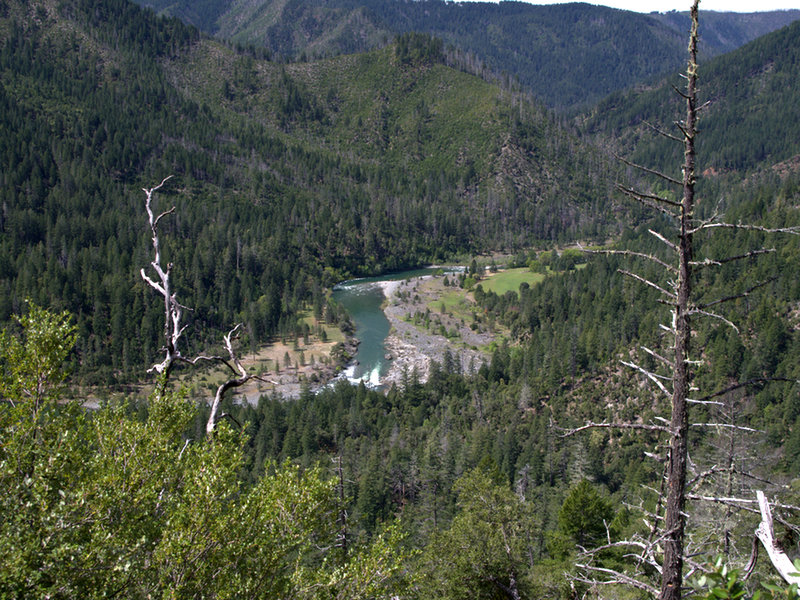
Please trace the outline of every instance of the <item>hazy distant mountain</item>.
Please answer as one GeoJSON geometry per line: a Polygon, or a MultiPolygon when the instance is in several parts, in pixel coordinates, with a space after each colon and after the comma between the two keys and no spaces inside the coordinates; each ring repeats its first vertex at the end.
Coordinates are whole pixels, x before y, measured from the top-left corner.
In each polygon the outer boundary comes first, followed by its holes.
{"type": "MultiPolygon", "coordinates": [[[[761,36],[781,28],[800,18],[800,10],[769,11],[767,12],[745,13],[702,11],[701,30],[701,44],[704,53],[714,55],[731,51],[761,36]]],[[[690,18],[688,12],[671,11],[666,13],[652,13],[650,16],[670,27],[682,35],[690,29],[690,18]]]]}
{"type": "MultiPolygon", "coordinates": [[[[181,18],[223,38],[267,48],[271,53],[286,57],[324,56],[362,51],[386,44],[396,33],[413,31],[430,33],[462,51],[473,55],[472,63],[480,61],[497,73],[507,72],[550,107],[565,108],[589,104],[610,93],[680,68],[684,59],[688,15],[677,12],[647,15],[586,4],[536,6],[520,2],[483,3],[479,2],[457,3],[434,0],[411,2],[392,0],[211,0],[200,2],[160,0],[139,0],[143,4],[181,18]]],[[[710,56],[726,52],[800,17],[800,11],[782,11],[766,13],[705,13],[701,25],[705,53],[710,56]]]]}

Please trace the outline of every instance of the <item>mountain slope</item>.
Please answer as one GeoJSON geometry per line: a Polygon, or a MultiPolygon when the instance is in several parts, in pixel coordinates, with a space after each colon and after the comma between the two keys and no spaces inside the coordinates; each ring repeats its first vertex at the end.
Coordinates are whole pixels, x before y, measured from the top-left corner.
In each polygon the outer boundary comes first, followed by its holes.
{"type": "MultiPolygon", "coordinates": [[[[702,45],[705,47],[704,53],[711,56],[732,51],[761,36],[781,28],[800,18],[800,10],[784,10],[749,13],[741,13],[706,11],[702,12],[702,21],[700,27],[702,45]]],[[[678,33],[683,35],[690,29],[690,17],[688,12],[671,11],[666,13],[651,13],[650,16],[672,28],[678,33]]]]}
{"type": "Polygon", "coordinates": [[[217,20],[215,34],[220,38],[233,40],[238,43],[266,48],[276,54],[287,57],[324,56],[365,51],[385,45],[393,36],[388,30],[366,7],[344,2],[309,2],[302,0],[287,0],[269,3],[238,0],[217,20]]]}
{"type": "MultiPolygon", "coordinates": [[[[288,57],[315,56],[361,51],[383,45],[397,33],[414,31],[433,34],[498,73],[506,71],[550,107],[566,108],[590,104],[608,94],[681,67],[689,18],[683,13],[646,15],[585,4],[536,6],[520,2],[485,3],[479,2],[456,3],[433,0],[422,2],[399,2],[395,0],[219,0],[207,17],[217,19],[205,30],[226,39],[267,48],[272,53],[288,57]]],[[[800,17],[800,10],[768,13],[708,13],[700,28],[708,55],[721,54],[800,17]]],[[[141,2],[198,24],[196,3],[145,0],[141,2]]]]}
{"type": "Polygon", "coordinates": [[[123,0],[54,2],[42,0],[34,3],[10,2],[0,24],[0,157],[3,182],[0,200],[0,321],[21,310],[25,297],[75,313],[82,333],[77,368],[98,378],[133,372],[133,367],[151,360],[158,347],[160,312],[137,274],[150,255],[140,189],[174,173],[175,177],[158,201],[177,205],[177,215],[164,229],[166,255],[176,266],[176,286],[186,304],[192,307],[199,343],[239,320],[246,322],[252,346],[277,333],[295,334],[300,309],[326,306],[323,288],[349,276],[381,272],[495,248],[514,248],[540,241],[604,236],[616,227],[605,187],[597,184],[604,162],[564,131],[540,108],[522,97],[441,64],[441,45],[425,36],[402,36],[398,43],[373,53],[284,66],[237,52],[173,20],[164,20],[123,0]]]}
{"type": "MultiPolygon", "coordinates": [[[[744,173],[785,161],[800,153],[800,107],[797,102],[798,86],[800,79],[800,23],[796,23],[764,36],[739,49],[700,66],[702,76],[700,94],[702,100],[710,103],[702,115],[698,154],[702,169],[715,173],[726,172],[744,173]]],[[[617,140],[617,144],[631,151],[635,148],[635,159],[646,164],[660,165],[675,164],[675,151],[665,139],[650,134],[641,124],[646,121],[668,127],[678,110],[679,99],[670,89],[670,83],[677,83],[677,78],[653,89],[624,94],[616,94],[597,106],[585,122],[586,130],[593,134],[617,140]]]]}

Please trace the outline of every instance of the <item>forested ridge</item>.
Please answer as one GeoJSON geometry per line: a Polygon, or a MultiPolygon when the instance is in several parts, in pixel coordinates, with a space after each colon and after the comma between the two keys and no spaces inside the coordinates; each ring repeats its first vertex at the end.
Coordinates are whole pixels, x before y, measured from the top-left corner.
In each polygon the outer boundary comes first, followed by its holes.
{"type": "MultiPolygon", "coordinates": [[[[657,349],[640,363],[655,372],[671,309],[659,290],[620,272],[625,269],[668,289],[670,222],[663,214],[610,201],[612,183],[646,185],[636,168],[620,168],[559,126],[556,119],[518,93],[446,67],[446,49],[434,38],[409,33],[373,53],[283,64],[203,38],[193,29],[122,2],[14,3],[0,3],[1,132],[0,295],[5,325],[0,336],[0,597],[498,598],[652,597],[646,588],[593,584],[578,563],[654,582],[659,571],[611,541],[647,539],[662,501],[668,398],[626,365],[644,347],[657,349]],[[154,257],[140,188],[151,188],[171,173],[156,195],[156,214],[177,207],[158,227],[179,301],[188,305],[185,354],[207,349],[238,320],[257,341],[296,335],[301,308],[344,321],[325,289],[341,278],[499,249],[543,276],[543,282],[498,296],[467,276],[481,319],[508,330],[511,340],[494,346],[490,361],[466,369],[448,352],[423,384],[414,371],[385,393],[342,382],[296,400],[264,395],[254,406],[227,397],[215,422],[206,403],[185,398],[189,368],[179,380],[156,379],[150,398],[108,401],[92,412],[64,398],[66,385],[142,379],[163,345],[164,303],[137,275],[154,257]],[[623,423],[642,427],[597,427],[575,432],[585,424],[623,423]]],[[[759,516],[749,504],[701,501],[736,496],[752,503],[755,489],[766,489],[778,517],[777,531],[792,558],[798,551],[800,283],[797,237],[767,232],[800,226],[797,145],[787,136],[719,177],[702,157],[697,218],[755,225],[697,232],[693,301],[722,318],[694,322],[695,397],[689,441],[688,526],[693,575],[684,583],[699,599],[749,597],[775,574],[763,558],[747,583],[737,571],[712,566],[716,554],[731,568],[745,565],[759,516]]],[[[777,60],[796,29],[789,27],[744,48],[736,59],[752,77],[721,59],[701,68],[702,99],[724,92],[730,99],[703,114],[698,140],[713,130],[719,114],[754,115],[769,132],[788,114],[730,91],[727,81],[779,91],[797,67],[777,60]]],[[[668,150],[651,151],[627,103],[611,98],[623,111],[586,118],[593,137],[650,166],[678,169],[668,150]]],[[[726,139],[749,149],[749,141],[710,135],[705,155],[730,156],[726,139]]],[[[783,585],[760,598],[797,597],[783,585]]],[[[653,99],[643,114],[670,115],[653,99]]],[[[647,191],[673,199],[661,180],[647,191]]]]}
{"type": "Polygon", "coordinates": [[[327,306],[324,289],[347,277],[390,271],[493,248],[520,248],[534,239],[553,240],[604,235],[613,222],[587,218],[607,211],[608,195],[599,178],[605,159],[582,146],[539,107],[517,92],[507,91],[442,65],[441,46],[426,36],[407,35],[381,51],[311,63],[277,64],[200,37],[196,30],[127,3],[5,3],[2,14],[3,194],[0,319],[20,311],[24,298],[71,310],[80,326],[77,369],[87,383],[135,377],[158,349],[159,317],[136,273],[148,263],[142,189],[169,174],[176,176],[160,198],[177,206],[178,218],[170,224],[165,249],[173,263],[183,265],[176,281],[193,313],[198,343],[237,320],[246,321],[249,337],[257,344],[276,334],[295,334],[298,309],[327,306]]]}
{"type": "MultiPolygon", "coordinates": [[[[510,327],[524,342],[496,349],[491,362],[466,373],[458,371],[459,362],[447,355],[424,386],[413,375],[387,395],[344,384],[287,404],[276,398],[263,398],[257,407],[228,407],[250,426],[249,471],[256,480],[266,459],[291,459],[307,465],[325,464],[329,456],[342,462],[352,507],[353,522],[368,529],[399,513],[412,533],[429,544],[428,533],[459,514],[457,479],[475,468],[484,469],[500,487],[514,489],[538,517],[527,551],[538,557],[528,565],[532,597],[557,595],[557,582],[539,589],[532,581],[552,568],[569,568],[569,544],[559,512],[567,492],[584,477],[611,494],[616,508],[659,476],[658,463],[641,459],[653,441],[647,433],[599,430],[584,437],[564,437],[562,432],[587,421],[648,422],[661,409],[661,402],[621,364],[638,345],[657,347],[661,336],[655,324],[665,322],[666,308],[657,302],[658,294],[618,272],[627,264],[623,257],[580,257],[581,269],[546,252],[532,260],[551,274],[542,283],[500,296],[478,290],[474,296],[489,316],[510,327]]],[[[755,294],[737,302],[725,313],[740,329],[700,325],[695,341],[705,359],[694,384],[709,393],[743,381],[759,381],[748,390],[724,395],[722,403],[695,412],[696,420],[719,422],[727,410],[735,412],[737,426],[753,428],[749,433],[697,432],[692,437],[692,454],[698,473],[725,459],[726,444],[732,444],[739,469],[760,477],[796,482],[800,441],[800,407],[796,394],[798,335],[796,309],[800,296],[796,239],[778,244],[778,251],[700,278],[702,297],[710,300],[749,289],[777,272],[780,276],[755,294]]],[[[730,219],[735,222],[758,217],[771,226],[797,225],[799,216],[794,208],[800,193],[798,175],[785,179],[769,174],[735,192],[730,219]]],[[[728,255],[730,249],[764,242],[760,234],[734,233],[699,242],[698,257],[728,255]]],[[[658,250],[658,242],[642,228],[619,241],[618,249],[658,250]]],[[[746,552],[748,519],[740,512],[732,529],[746,552]]],[[[712,496],[724,487],[724,478],[703,484],[704,492],[712,496]]],[[[748,489],[746,478],[736,480],[735,489],[748,489]]],[[[692,505],[698,516],[710,514],[700,506],[692,505]]]]}
{"type": "MultiPolygon", "coordinates": [[[[700,88],[708,107],[703,113],[703,135],[697,140],[701,169],[711,176],[730,174],[740,177],[764,164],[772,165],[792,159],[797,153],[798,117],[796,71],[800,23],[795,23],[764,36],[737,50],[708,62],[705,66],[700,88]]],[[[652,89],[614,94],[597,105],[584,119],[583,126],[588,133],[609,137],[636,161],[664,168],[668,165],[676,165],[676,154],[663,138],[650,136],[652,130],[642,124],[646,122],[665,128],[674,117],[677,101],[664,92],[678,80],[674,76],[652,89]]]]}
{"type": "MultiPolygon", "coordinates": [[[[581,3],[537,6],[521,2],[451,2],[428,0],[424,2],[400,2],[393,0],[279,1],[229,2],[221,0],[198,3],[155,0],[141,0],[141,4],[181,18],[218,37],[266,49],[275,56],[292,59],[361,52],[384,45],[398,33],[415,32],[431,33],[468,56],[471,70],[488,69],[518,79],[522,86],[548,106],[563,109],[584,108],[610,93],[676,70],[682,65],[689,20],[688,13],[644,14],[581,3]]],[[[777,11],[766,13],[709,13],[701,26],[703,53],[708,56],[725,53],[798,18],[800,11],[777,11]]]]}

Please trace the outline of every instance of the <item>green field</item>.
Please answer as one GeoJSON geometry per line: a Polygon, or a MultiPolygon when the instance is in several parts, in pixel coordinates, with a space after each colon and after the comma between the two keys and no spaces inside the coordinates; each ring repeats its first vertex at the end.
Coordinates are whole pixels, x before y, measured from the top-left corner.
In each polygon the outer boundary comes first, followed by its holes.
{"type": "Polygon", "coordinates": [[[526,267],[521,267],[506,270],[492,275],[486,279],[482,280],[480,284],[486,292],[490,291],[502,296],[508,291],[518,292],[520,284],[525,282],[531,285],[537,284],[544,280],[545,274],[532,272],[526,267]]]}

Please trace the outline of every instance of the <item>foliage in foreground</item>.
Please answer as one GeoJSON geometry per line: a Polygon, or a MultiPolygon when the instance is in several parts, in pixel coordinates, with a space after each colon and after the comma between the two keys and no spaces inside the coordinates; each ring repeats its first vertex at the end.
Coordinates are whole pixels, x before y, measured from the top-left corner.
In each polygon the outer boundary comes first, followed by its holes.
{"type": "Polygon", "coordinates": [[[159,597],[382,598],[402,593],[404,557],[398,552],[399,534],[391,527],[372,544],[345,555],[337,545],[335,484],[313,469],[302,472],[294,466],[269,464],[265,475],[249,490],[241,482],[243,435],[222,424],[211,439],[196,441],[185,439],[197,409],[179,393],[153,395],[144,422],[132,417],[124,406],[104,407],[90,415],[78,403],[58,403],[54,388],[61,375],[50,368],[25,378],[34,365],[61,365],[74,340],[74,329],[65,318],[34,307],[20,321],[23,328],[20,338],[3,331],[0,340],[0,485],[0,598],[41,597],[80,598],[107,597],[159,597]],[[28,394],[31,380],[36,382],[39,394],[28,394]]]}
{"type": "MultiPolygon", "coordinates": [[[[711,569],[695,580],[694,585],[699,600],[761,600],[797,600],[800,596],[797,584],[787,585],[777,585],[773,583],[762,583],[762,589],[750,593],[747,587],[745,579],[739,569],[730,569],[723,561],[722,557],[719,557],[711,569]]],[[[800,572],[800,559],[793,562],[795,567],[800,572]]]]}

